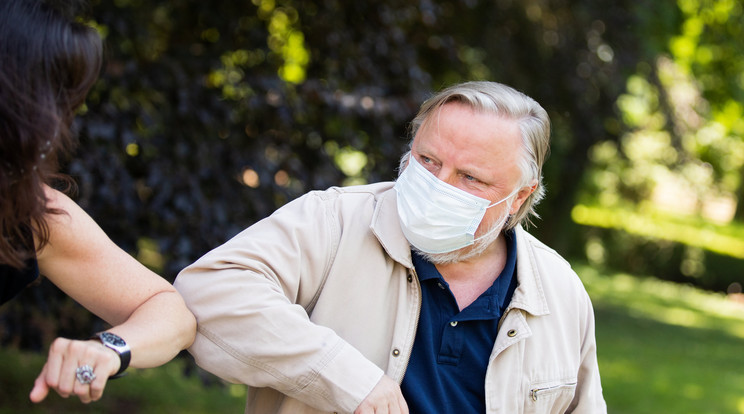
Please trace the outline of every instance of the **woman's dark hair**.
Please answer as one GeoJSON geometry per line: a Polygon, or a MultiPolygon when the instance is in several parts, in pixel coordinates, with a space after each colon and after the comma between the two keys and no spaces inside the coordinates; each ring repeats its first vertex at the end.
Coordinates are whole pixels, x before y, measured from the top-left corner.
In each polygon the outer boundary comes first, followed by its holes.
{"type": "Polygon", "coordinates": [[[75,142],[71,127],[75,112],[83,103],[88,92],[97,79],[101,67],[102,49],[100,37],[94,29],[76,20],[83,2],[74,0],[0,0],[0,231],[0,262],[19,268],[24,265],[24,261],[34,256],[36,250],[31,236],[33,230],[42,248],[48,241],[48,227],[45,215],[62,213],[48,208],[43,185],[62,176],[57,173],[59,156],[70,154],[75,142]]]}

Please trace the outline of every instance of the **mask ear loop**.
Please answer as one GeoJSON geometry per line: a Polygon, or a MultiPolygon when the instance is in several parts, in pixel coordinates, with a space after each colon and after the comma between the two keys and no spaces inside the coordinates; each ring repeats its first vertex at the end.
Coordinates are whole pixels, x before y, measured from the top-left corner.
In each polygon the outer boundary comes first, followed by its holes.
{"type": "Polygon", "coordinates": [[[500,204],[517,194],[521,188],[516,188],[514,191],[504,198],[497,202],[495,202],[486,207],[486,209],[493,207],[500,204]]]}
{"type": "MultiPolygon", "coordinates": [[[[490,229],[484,234],[478,237],[473,240],[474,243],[479,240],[488,237],[491,233],[496,231],[501,232],[509,221],[511,215],[508,209],[503,216],[499,219],[500,223],[496,226],[492,224],[490,229]]],[[[513,194],[508,196],[505,200],[511,197],[513,194]]],[[[498,203],[504,202],[503,200],[498,203]]]]}
{"type": "MultiPolygon", "coordinates": [[[[505,213],[503,217],[504,218],[500,218],[501,223],[499,223],[499,226],[493,226],[489,231],[482,235],[476,238],[474,238],[473,243],[481,239],[488,237],[492,232],[497,231],[501,232],[509,221],[512,215],[513,214],[509,214],[509,210],[514,201],[510,203],[509,209],[505,213]]],[[[503,199],[489,206],[488,208],[495,206],[502,203],[517,194],[521,188],[517,188],[509,195],[503,199]]]]}

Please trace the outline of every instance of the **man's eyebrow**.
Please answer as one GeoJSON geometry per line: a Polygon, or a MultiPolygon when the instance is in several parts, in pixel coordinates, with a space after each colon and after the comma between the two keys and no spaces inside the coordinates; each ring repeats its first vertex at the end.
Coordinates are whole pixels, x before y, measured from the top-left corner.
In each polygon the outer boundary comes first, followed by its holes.
{"type": "Polygon", "coordinates": [[[458,167],[457,172],[464,175],[468,175],[477,179],[481,181],[483,181],[482,176],[483,178],[484,174],[483,171],[475,169],[474,170],[471,166],[470,168],[459,168],[458,167]]]}
{"type": "Polygon", "coordinates": [[[425,148],[414,148],[413,150],[412,148],[412,153],[421,157],[425,157],[430,158],[435,160],[439,160],[438,159],[432,152],[425,148]]]}

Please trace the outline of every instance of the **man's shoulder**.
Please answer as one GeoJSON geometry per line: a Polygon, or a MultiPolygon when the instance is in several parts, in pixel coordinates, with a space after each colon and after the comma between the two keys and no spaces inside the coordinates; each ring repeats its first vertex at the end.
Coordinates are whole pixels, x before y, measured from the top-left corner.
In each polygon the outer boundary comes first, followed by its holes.
{"type": "Polygon", "coordinates": [[[340,187],[337,186],[331,187],[325,190],[317,190],[310,193],[319,197],[327,199],[340,197],[342,198],[356,196],[364,196],[376,198],[389,192],[394,187],[394,182],[376,182],[378,183],[340,187]]]}
{"type": "Polygon", "coordinates": [[[359,207],[363,205],[369,205],[374,206],[378,200],[391,191],[394,183],[390,182],[378,182],[380,183],[341,187],[330,187],[324,190],[312,190],[289,202],[274,212],[274,214],[283,214],[288,211],[298,210],[296,209],[305,210],[314,206],[324,209],[345,209],[359,207]]]}
{"type": "MultiPolygon", "coordinates": [[[[280,216],[284,217],[299,214],[305,216],[309,214],[323,214],[343,221],[342,217],[352,217],[364,221],[363,217],[373,215],[384,204],[386,210],[395,205],[389,201],[396,199],[389,196],[394,193],[392,182],[380,182],[372,184],[342,187],[333,187],[323,190],[312,190],[286,204],[275,211],[272,216],[280,216]],[[388,202],[382,203],[386,198],[388,202]]],[[[368,220],[366,225],[370,225],[368,220]]]]}
{"type": "Polygon", "coordinates": [[[394,192],[393,187],[394,183],[390,182],[381,182],[371,184],[339,187],[331,187],[325,190],[315,190],[308,193],[299,199],[301,202],[320,203],[326,205],[326,208],[341,213],[345,212],[358,214],[368,210],[371,213],[375,210],[380,201],[388,197],[390,193],[394,192]]]}

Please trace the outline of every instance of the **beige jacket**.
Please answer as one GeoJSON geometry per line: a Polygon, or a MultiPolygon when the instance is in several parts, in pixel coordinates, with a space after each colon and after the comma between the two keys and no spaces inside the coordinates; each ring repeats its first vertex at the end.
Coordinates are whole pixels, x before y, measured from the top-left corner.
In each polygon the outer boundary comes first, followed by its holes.
{"type": "MultiPolygon", "coordinates": [[[[249,385],[245,413],[306,413],[353,412],[384,373],[400,382],[404,376],[415,335],[420,308],[420,288],[411,260],[410,246],[400,230],[392,182],[355,187],[337,188],[309,193],[283,207],[198,260],[178,275],[175,285],[198,320],[198,335],[190,351],[200,366],[228,381],[249,385]]],[[[593,307],[579,279],[564,259],[521,229],[517,228],[517,275],[519,284],[501,324],[485,380],[488,413],[605,413],[595,349],[593,307]]]]}

